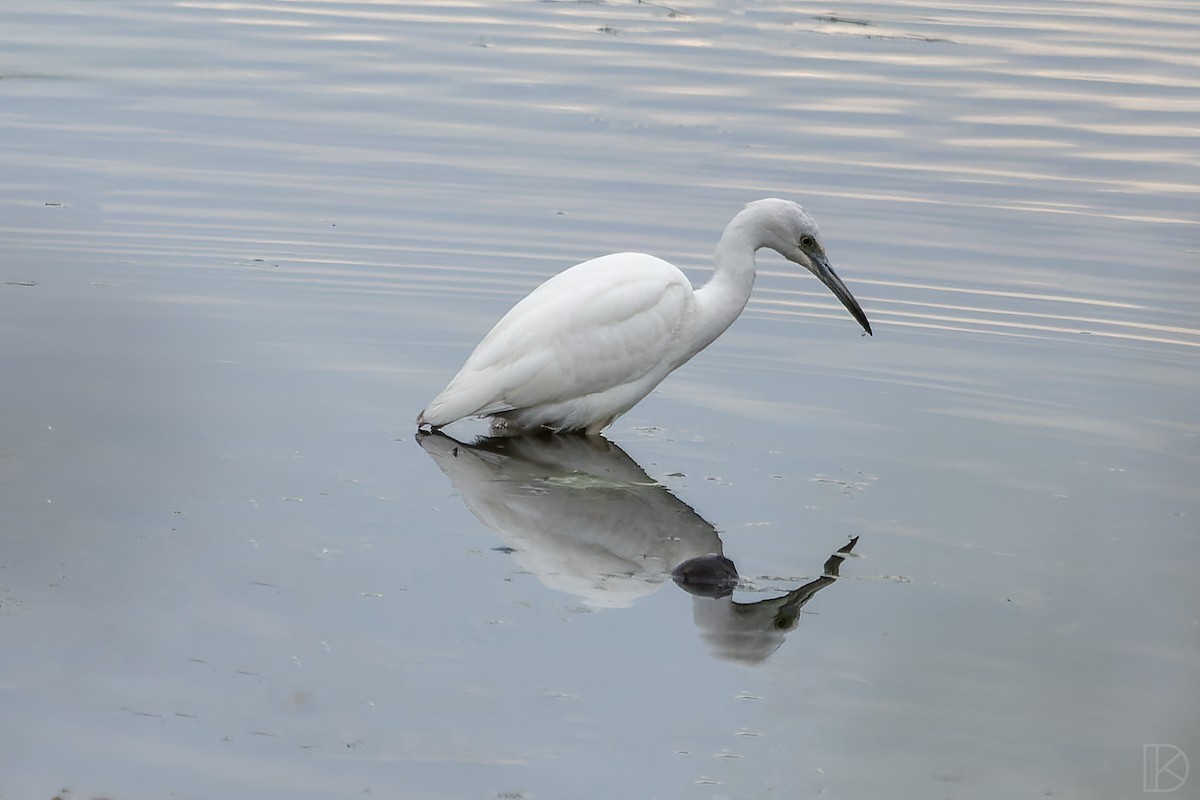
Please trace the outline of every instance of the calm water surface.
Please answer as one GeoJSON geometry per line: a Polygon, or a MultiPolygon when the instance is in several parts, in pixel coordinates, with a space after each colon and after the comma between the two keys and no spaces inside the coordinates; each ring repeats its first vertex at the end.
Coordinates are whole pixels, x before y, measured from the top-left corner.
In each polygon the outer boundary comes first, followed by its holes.
{"type": "Polygon", "coordinates": [[[1136,797],[1153,788],[1196,797],[1200,760],[1200,13],[1192,2],[1006,4],[630,2],[405,3],[15,0],[3,8],[0,50],[0,798],[403,798],[1136,797]],[[703,281],[719,231],[745,201],[775,195],[801,200],[820,221],[834,262],[876,325],[868,339],[815,280],[764,254],[755,299],[732,331],[611,428],[608,442],[472,444],[479,425],[416,440],[411,420],[510,303],[563,266],[613,250],[640,249],[674,260],[703,281]],[[721,552],[741,576],[732,598],[691,595],[670,580],[677,563],[721,552]]]}

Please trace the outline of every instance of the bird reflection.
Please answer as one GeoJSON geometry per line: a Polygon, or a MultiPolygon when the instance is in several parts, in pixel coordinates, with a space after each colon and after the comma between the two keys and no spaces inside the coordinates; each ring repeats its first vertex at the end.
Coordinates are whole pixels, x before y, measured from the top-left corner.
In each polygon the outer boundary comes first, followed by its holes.
{"type": "Polygon", "coordinates": [[[815,593],[836,580],[840,563],[856,544],[857,537],[827,560],[822,576],[780,597],[749,603],[733,602],[732,593],[738,582],[736,566],[722,553],[722,543],[715,528],[653,479],[619,447],[600,436],[534,436],[481,438],[469,446],[441,432],[420,432],[416,440],[448,476],[472,514],[502,537],[516,562],[550,588],[574,595],[592,607],[626,607],[671,581],[694,596],[694,621],[716,656],[756,664],[775,652],[799,622],[800,610],[815,593]]]}

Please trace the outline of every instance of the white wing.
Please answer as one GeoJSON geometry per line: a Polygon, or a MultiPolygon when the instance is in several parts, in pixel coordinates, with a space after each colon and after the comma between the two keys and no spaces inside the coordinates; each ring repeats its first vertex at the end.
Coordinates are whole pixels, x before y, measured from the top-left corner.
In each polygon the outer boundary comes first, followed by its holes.
{"type": "Polygon", "coordinates": [[[421,420],[437,427],[465,417],[481,416],[571,400],[653,377],[651,388],[674,367],[675,345],[693,307],[693,288],[681,271],[661,259],[638,253],[618,253],[583,262],[549,279],[511,309],[485,337],[444,391],[422,413],[421,420]]]}

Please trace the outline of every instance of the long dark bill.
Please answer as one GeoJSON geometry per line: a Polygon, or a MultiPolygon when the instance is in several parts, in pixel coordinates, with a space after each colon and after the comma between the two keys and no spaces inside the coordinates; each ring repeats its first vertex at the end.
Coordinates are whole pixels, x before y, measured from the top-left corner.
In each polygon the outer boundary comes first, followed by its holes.
{"type": "Polygon", "coordinates": [[[870,323],[858,302],[825,258],[813,259],[817,267],[814,273],[833,293],[841,302],[862,327],[868,335],[873,335],[870,323]]]}

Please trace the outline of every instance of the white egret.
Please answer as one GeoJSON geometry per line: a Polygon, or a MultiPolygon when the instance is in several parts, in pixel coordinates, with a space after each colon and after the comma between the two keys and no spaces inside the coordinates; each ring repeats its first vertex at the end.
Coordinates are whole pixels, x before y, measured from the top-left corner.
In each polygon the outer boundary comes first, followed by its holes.
{"type": "Polygon", "coordinates": [[[815,221],[798,203],[774,198],[751,202],[729,222],[714,252],[715,271],[708,282],[696,289],[678,268],[659,258],[640,253],[617,253],[582,262],[549,279],[518,303],[487,334],[447,386],[417,417],[417,426],[437,429],[466,417],[491,417],[494,433],[552,430],[598,433],[652,391],[668,375],[718,338],[745,309],[755,281],[755,252],[767,247],[814,273],[836,296],[870,335],[870,323],[856,300],[829,264],[815,221]]]}

